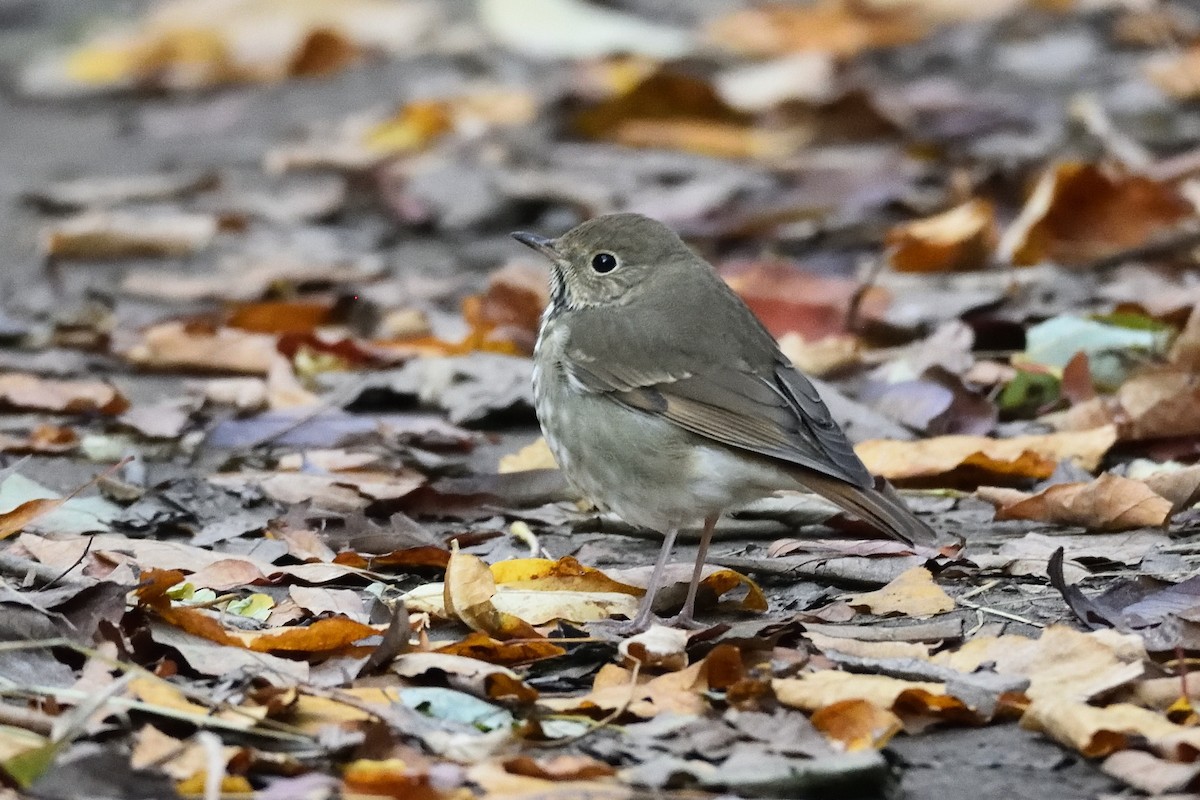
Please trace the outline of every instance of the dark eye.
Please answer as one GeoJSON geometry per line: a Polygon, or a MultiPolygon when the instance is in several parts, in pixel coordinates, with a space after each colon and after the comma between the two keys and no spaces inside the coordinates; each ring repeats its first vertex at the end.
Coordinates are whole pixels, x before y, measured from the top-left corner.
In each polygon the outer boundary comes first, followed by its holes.
{"type": "Polygon", "coordinates": [[[618,263],[616,258],[613,254],[606,252],[600,252],[593,257],[591,264],[594,271],[601,274],[610,272],[617,267],[618,263]]]}

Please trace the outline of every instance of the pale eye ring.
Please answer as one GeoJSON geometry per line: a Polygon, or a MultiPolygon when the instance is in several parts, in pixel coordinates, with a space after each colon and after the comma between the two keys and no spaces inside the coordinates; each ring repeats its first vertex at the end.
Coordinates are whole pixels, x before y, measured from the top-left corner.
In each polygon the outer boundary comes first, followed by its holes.
{"type": "Polygon", "coordinates": [[[593,270],[598,273],[603,274],[610,272],[618,266],[618,262],[616,258],[612,253],[606,252],[600,252],[593,257],[591,263],[593,270]]]}

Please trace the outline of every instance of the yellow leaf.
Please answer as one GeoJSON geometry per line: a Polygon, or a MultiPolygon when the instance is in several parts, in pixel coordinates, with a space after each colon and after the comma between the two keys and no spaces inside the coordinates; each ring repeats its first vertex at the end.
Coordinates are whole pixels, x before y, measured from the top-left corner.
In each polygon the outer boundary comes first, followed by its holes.
{"type": "Polygon", "coordinates": [[[890,615],[902,615],[914,617],[926,617],[953,610],[955,603],[933,580],[931,573],[926,568],[918,566],[906,571],[880,589],[872,592],[848,595],[844,598],[851,606],[864,607],[872,613],[883,616],[890,615]]]}

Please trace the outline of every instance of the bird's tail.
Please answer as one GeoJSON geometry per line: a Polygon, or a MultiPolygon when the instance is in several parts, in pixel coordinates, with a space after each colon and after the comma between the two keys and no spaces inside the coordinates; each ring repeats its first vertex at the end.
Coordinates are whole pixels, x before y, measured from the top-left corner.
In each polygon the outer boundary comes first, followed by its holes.
{"type": "Polygon", "coordinates": [[[936,548],[951,543],[950,538],[941,536],[911,511],[893,487],[884,479],[876,478],[874,489],[866,489],[838,479],[808,472],[798,478],[805,487],[828,500],[844,510],[866,521],[881,531],[909,544],[936,548]]]}

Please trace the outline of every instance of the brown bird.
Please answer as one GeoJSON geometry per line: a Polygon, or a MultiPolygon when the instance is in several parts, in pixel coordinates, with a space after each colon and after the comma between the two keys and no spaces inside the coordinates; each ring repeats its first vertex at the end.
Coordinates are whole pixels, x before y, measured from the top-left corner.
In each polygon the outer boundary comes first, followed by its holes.
{"type": "Polygon", "coordinates": [[[870,475],[810,381],[790,364],[764,326],[708,263],[693,253],[673,231],[653,219],[625,212],[594,218],[554,240],[522,231],[512,236],[551,259],[551,300],[543,315],[535,352],[534,385],[537,413],[548,445],[570,482],[598,506],[633,524],[663,532],[665,539],[639,611],[626,629],[642,630],[656,619],[651,611],[679,528],[703,521],[702,538],[683,610],[670,622],[692,627],[697,588],[716,521],[721,513],[783,489],[807,488],[907,544],[936,545],[939,536],[909,510],[889,484],[870,475]]]}

